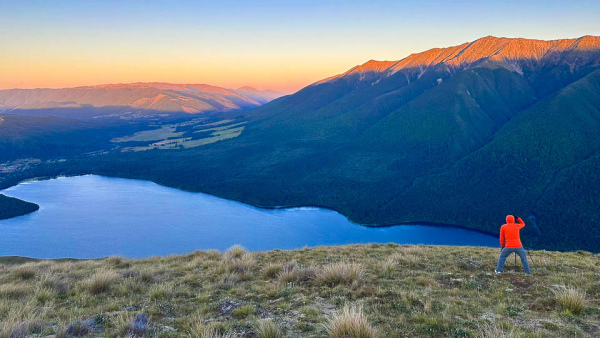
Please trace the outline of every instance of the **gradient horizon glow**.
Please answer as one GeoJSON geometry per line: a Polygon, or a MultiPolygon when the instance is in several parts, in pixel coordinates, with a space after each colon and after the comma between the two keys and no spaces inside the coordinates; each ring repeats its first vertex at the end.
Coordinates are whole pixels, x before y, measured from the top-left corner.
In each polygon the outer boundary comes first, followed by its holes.
{"type": "Polygon", "coordinates": [[[501,2],[457,1],[208,1],[14,1],[0,0],[0,89],[49,87],[54,88],[111,83],[149,82],[202,83],[232,88],[248,85],[261,89],[271,89],[290,93],[318,80],[340,73],[369,60],[399,60],[413,53],[436,47],[452,46],[488,35],[542,39],[576,38],[585,35],[600,35],[600,1],[505,1],[501,2]]]}

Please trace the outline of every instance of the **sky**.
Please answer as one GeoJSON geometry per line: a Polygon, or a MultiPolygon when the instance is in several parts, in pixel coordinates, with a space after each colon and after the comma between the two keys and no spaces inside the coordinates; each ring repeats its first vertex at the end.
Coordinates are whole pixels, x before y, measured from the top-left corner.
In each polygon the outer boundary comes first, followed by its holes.
{"type": "Polygon", "coordinates": [[[249,86],[291,93],[313,82],[340,73],[369,60],[399,60],[411,54],[432,48],[452,46],[488,35],[542,39],[574,38],[586,35],[600,35],[600,1],[507,0],[501,1],[376,1],[311,1],[227,1],[78,0],[62,1],[0,0],[0,89],[17,88],[55,88],[97,84],[143,82],[204,83],[230,88],[249,86]]]}

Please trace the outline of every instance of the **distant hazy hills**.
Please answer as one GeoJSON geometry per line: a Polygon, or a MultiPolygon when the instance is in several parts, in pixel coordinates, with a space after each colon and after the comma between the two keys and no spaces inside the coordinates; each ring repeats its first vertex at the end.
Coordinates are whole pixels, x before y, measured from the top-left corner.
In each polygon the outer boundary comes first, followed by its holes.
{"type": "Polygon", "coordinates": [[[98,115],[108,113],[117,113],[125,111],[140,112],[152,112],[185,113],[193,114],[205,112],[219,112],[256,107],[283,95],[273,91],[260,91],[250,87],[245,87],[235,90],[202,84],[137,83],[131,84],[116,84],[58,89],[13,89],[0,91],[0,112],[11,113],[51,113],[62,116],[81,115],[98,115]]]}

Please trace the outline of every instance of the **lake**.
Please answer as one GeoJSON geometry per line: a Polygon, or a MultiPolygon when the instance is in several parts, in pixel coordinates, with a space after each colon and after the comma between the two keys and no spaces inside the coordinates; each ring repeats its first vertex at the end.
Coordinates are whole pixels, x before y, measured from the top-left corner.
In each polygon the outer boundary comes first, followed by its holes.
{"type": "Polygon", "coordinates": [[[93,258],[117,255],[134,258],[187,253],[201,249],[225,250],[235,244],[239,244],[252,251],[301,248],[306,246],[337,245],[356,243],[378,243],[497,246],[497,238],[482,233],[461,228],[405,225],[381,228],[369,228],[352,223],[343,215],[331,210],[311,207],[283,209],[263,209],[202,193],[193,193],[161,186],[148,181],[87,175],[40,181],[25,182],[2,191],[6,195],[37,203],[40,207],[39,211],[20,217],[0,221],[0,256],[12,255],[42,258],[93,258]]]}

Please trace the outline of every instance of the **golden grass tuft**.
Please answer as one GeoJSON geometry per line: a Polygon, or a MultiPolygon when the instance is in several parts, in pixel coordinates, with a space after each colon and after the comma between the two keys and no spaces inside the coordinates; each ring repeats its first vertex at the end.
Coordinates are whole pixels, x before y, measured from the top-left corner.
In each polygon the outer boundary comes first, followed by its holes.
{"type": "Polygon", "coordinates": [[[115,283],[120,279],[120,275],[113,271],[105,270],[101,270],[85,281],[84,284],[88,289],[90,293],[95,295],[103,293],[108,292],[114,283],[115,283]]]}
{"type": "Polygon", "coordinates": [[[369,322],[361,307],[345,305],[342,310],[332,315],[325,325],[326,330],[331,338],[372,338],[377,336],[377,331],[369,322]]]}
{"type": "Polygon", "coordinates": [[[247,253],[246,249],[239,245],[234,245],[225,252],[223,256],[226,260],[238,259],[242,257],[243,255],[247,253]]]}
{"type": "Polygon", "coordinates": [[[255,263],[253,256],[249,253],[245,253],[240,256],[234,256],[226,262],[228,271],[232,273],[242,274],[246,274],[250,272],[255,263]]]}
{"type": "Polygon", "coordinates": [[[28,280],[32,279],[36,276],[37,272],[36,264],[34,263],[27,263],[22,265],[15,269],[14,274],[18,279],[24,280],[28,280]]]}
{"type": "Polygon", "coordinates": [[[301,283],[308,282],[312,281],[316,279],[318,273],[316,269],[311,267],[305,267],[297,266],[292,269],[283,269],[281,273],[279,274],[278,278],[280,282],[285,284],[292,283],[301,283]]]}
{"type": "Polygon", "coordinates": [[[317,273],[316,278],[320,283],[331,286],[342,284],[351,284],[360,281],[364,273],[362,266],[360,264],[354,263],[336,262],[338,263],[332,263],[322,267],[317,273]]]}
{"type": "Polygon", "coordinates": [[[266,279],[273,279],[277,277],[281,273],[283,268],[283,264],[279,263],[270,263],[262,269],[261,272],[262,277],[266,279]]]}
{"type": "Polygon", "coordinates": [[[577,315],[582,313],[585,308],[586,304],[586,294],[585,292],[574,287],[568,286],[557,286],[553,291],[557,302],[563,309],[567,310],[573,314],[577,315]]]}

